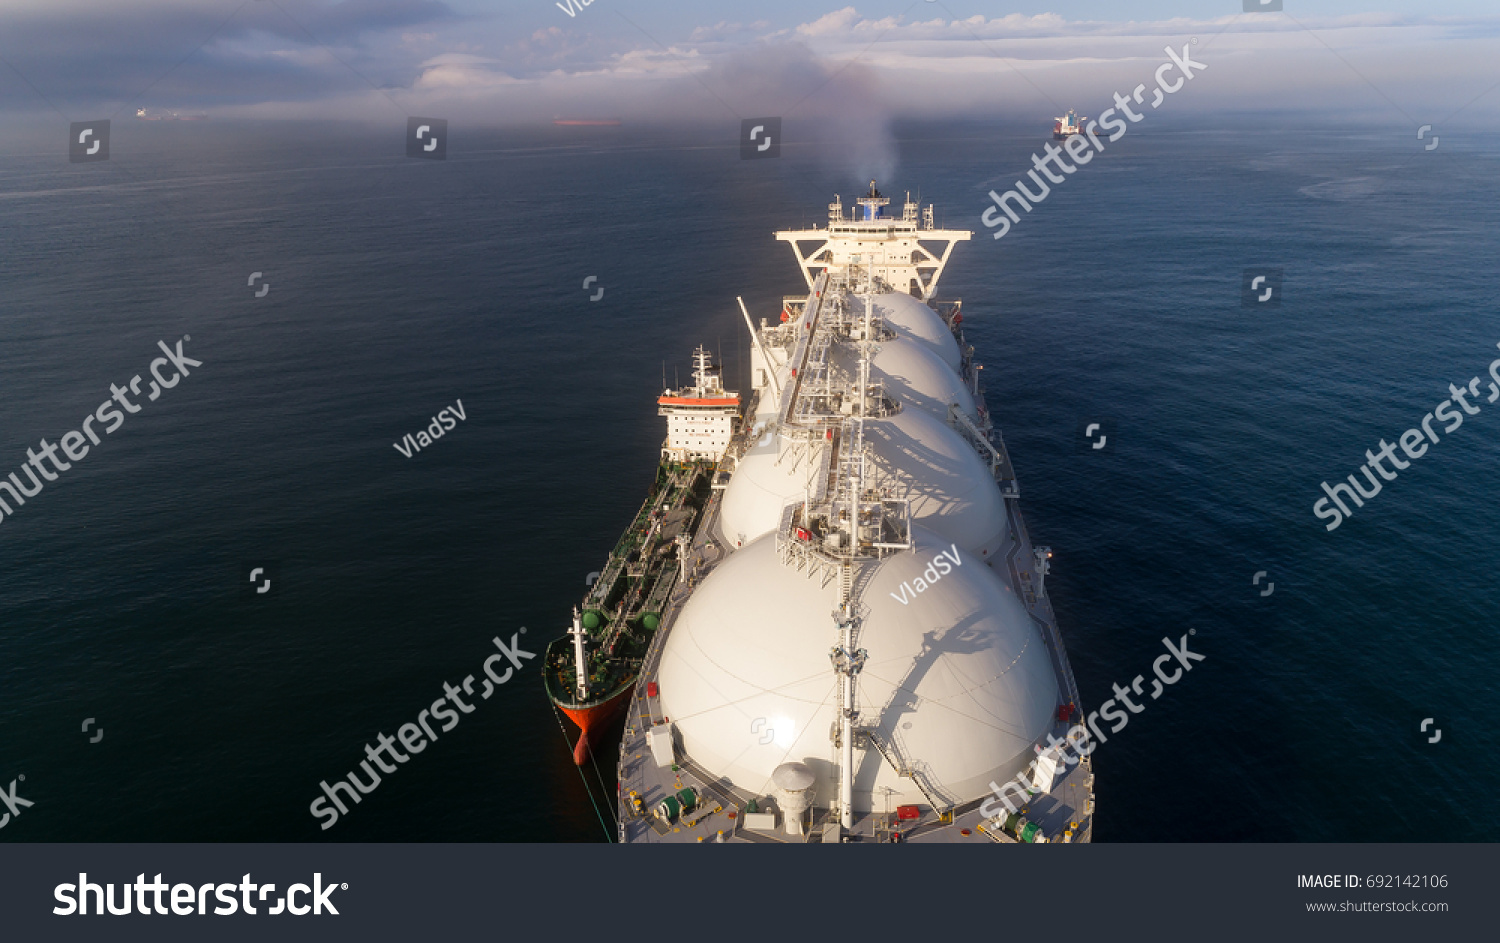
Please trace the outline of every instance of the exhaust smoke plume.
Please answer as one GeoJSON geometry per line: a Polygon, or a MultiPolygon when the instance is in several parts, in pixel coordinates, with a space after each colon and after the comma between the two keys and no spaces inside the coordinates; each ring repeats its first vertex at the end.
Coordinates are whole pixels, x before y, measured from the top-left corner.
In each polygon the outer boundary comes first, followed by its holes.
{"type": "Polygon", "coordinates": [[[706,84],[742,115],[780,115],[789,146],[811,147],[826,170],[864,180],[891,180],[898,164],[895,141],[891,131],[892,114],[885,101],[876,72],[857,61],[846,63],[823,60],[799,42],[762,45],[728,55],[714,64],[703,77],[706,84]]]}

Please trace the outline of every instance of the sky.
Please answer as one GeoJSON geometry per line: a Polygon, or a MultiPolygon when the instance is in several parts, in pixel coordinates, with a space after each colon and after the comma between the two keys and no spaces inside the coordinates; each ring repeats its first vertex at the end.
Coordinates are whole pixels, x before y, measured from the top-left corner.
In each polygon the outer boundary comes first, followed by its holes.
{"type": "Polygon", "coordinates": [[[1056,115],[1069,108],[1097,115],[1117,92],[1148,83],[1170,47],[1189,46],[1206,68],[1172,107],[1182,118],[1282,111],[1323,120],[1437,124],[1453,116],[1481,129],[1500,126],[1500,5],[1491,0],[1283,0],[1284,11],[1244,13],[1241,0],[1025,0],[1016,4],[970,0],[828,0],[565,0],[0,0],[0,119],[42,115],[92,118],[142,106],[233,118],[386,121],[401,114],[428,114],[495,126],[549,122],[555,117],[617,117],[632,123],[701,123],[764,115],[794,115],[822,121],[867,112],[882,121],[924,117],[1023,118],[1056,115]]]}

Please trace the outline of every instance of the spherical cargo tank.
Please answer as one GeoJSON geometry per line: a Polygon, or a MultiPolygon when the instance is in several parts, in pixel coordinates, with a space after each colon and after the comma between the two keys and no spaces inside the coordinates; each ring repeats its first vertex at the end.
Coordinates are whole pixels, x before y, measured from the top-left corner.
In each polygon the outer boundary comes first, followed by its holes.
{"type": "Polygon", "coordinates": [[[752,424],[773,421],[779,409],[778,385],[786,384],[788,372],[785,362],[787,355],[784,351],[776,348],[767,351],[771,359],[763,357],[759,346],[752,344],[750,374],[754,388],[760,393],[754,412],[749,418],[752,424]],[[773,375],[778,386],[772,385],[773,375]]]}
{"type": "MultiPolygon", "coordinates": [[[[908,294],[892,292],[872,295],[874,313],[883,319],[884,323],[899,334],[912,340],[935,354],[957,375],[961,367],[961,352],[951,329],[933,309],[919,299],[908,294]]],[[[863,301],[861,297],[850,300],[856,311],[862,311],[863,301]]]]}
{"type": "MultiPolygon", "coordinates": [[[[871,379],[882,382],[887,395],[898,400],[910,408],[920,408],[946,421],[949,404],[956,404],[971,421],[978,423],[978,415],[972,395],[958,375],[936,354],[917,341],[899,334],[895,339],[882,342],[870,362],[871,379]]],[[[851,345],[838,345],[831,354],[832,361],[849,376],[859,376],[859,351],[851,345]]]]}
{"type": "MultiPolygon", "coordinates": [[[[785,503],[806,494],[818,466],[818,447],[789,456],[781,456],[773,418],[759,411],[752,419],[755,444],[737,461],[723,500],[720,527],[730,547],[746,545],[777,526],[785,503]]],[[[885,457],[924,483],[930,499],[913,512],[920,519],[938,515],[955,521],[929,524],[974,551],[994,547],[991,538],[999,529],[983,534],[976,532],[994,522],[993,512],[967,523],[955,520],[965,508],[966,495],[995,507],[999,495],[981,498],[972,469],[982,466],[967,446],[954,448],[957,432],[944,435],[927,426],[919,435],[913,421],[887,435],[885,457]],[[944,470],[922,450],[963,458],[962,467],[944,470]],[[933,477],[964,478],[954,484],[962,490],[948,490],[933,477]],[[899,447],[896,440],[921,447],[916,451],[899,447]]],[[[972,395],[959,377],[924,340],[904,335],[898,327],[898,337],[880,344],[871,361],[871,378],[881,382],[888,396],[901,402],[907,411],[922,411],[946,424],[950,402],[976,423],[979,419],[972,395]]],[[[905,320],[921,327],[923,314],[947,332],[937,315],[920,302],[909,298],[915,308],[893,300],[906,296],[881,295],[893,310],[902,309],[905,320]]],[[[858,375],[858,350],[852,345],[836,345],[830,354],[834,363],[848,375],[858,375]]],[[[792,382],[789,373],[780,373],[780,383],[792,382]]],[[[762,408],[775,398],[762,394],[762,408]]],[[[936,336],[929,326],[921,329],[936,336]]]]}
{"type": "Polygon", "coordinates": [[[987,562],[999,556],[1008,539],[1008,521],[1003,497],[988,466],[969,443],[950,426],[923,410],[907,408],[888,418],[865,421],[865,440],[872,446],[879,468],[895,472],[906,483],[913,521],[933,531],[937,536],[977,555],[987,562]]]}
{"type": "MultiPolygon", "coordinates": [[[[971,553],[921,527],[914,527],[915,549],[860,564],[857,644],[869,653],[858,683],[860,725],[872,729],[906,766],[927,770],[928,780],[946,801],[963,802],[984,796],[990,782],[1011,779],[1034,758],[1033,747],[1051,727],[1059,699],[1058,682],[1040,634],[1012,588],[971,553]]],[[[837,686],[828,655],[838,636],[831,613],[838,603],[838,580],[822,581],[779,562],[774,535],[767,535],[731,556],[707,577],[686,604],[663,648],[658,676],[661,711],[675,723],[688,757],[738,787],[762,796],[773,789],[773,772],[785,762],[803,762],[817,774],[817,805],[836,799],[838,751],[829,734],[837,722],[837,686]]],[[[853,798],[857,811],[883,810],[905,803],[929,803],[912,779],[899,776],[877,749],[857,748],[853,798]]]]}
{"type": "MultiPolygon", "coordinates": [[[[891,496],[910,496],[913,520],[933,530],[940,537],[989,560],[998,557],[1008,537],[1008,523],[1002,497],[989,470],[970,444],[942,421],[921,409],[907,408],[888,418],[865,420],[866,441],[872,447],[878,468],[894,474],[905,484],[905,490],[891,489],[891,496]]],[[[816,454],[812,462],[789,454],[778,463],[774,436],[762,440],[741,459],[725,493],[721,514],[723,534],[732,547],[747,544],[777,527],[786,502],[800,499],[811,484],[808,471],[818,468],[816,454]]]]}
{"type": "Polygon", "coordinates": [[[728,487],[724,492],[720,520],[721,532],[731,548],[746,544],[777,527],[785,502],[805,495],[818,468],[822,444],[782,456],[777,434],[764,428],[759,437],[736,464],[728,487]]]}

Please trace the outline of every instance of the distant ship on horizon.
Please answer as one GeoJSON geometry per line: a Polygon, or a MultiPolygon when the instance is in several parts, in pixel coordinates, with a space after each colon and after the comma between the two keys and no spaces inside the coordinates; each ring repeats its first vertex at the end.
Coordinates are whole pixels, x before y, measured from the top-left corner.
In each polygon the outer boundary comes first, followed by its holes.
{"type": "Polygon", "coordinates": [[[1064,116],[1056,117],[1054,121],[1053,136],[1054,140],[1065,140],[1070,137],[1082,134],[1082,128],[1090,119],[1086,117],[1079,117],[1071,108],[1064,116]]]}
{"type": "Polygon", "coordinates": [[[207,120],[208,116],[202,113],[190,114],[185,114],[170,110],[146,108],[136,109],[136,118],[140,120],[155,121],[188,121],[207,120]]]}

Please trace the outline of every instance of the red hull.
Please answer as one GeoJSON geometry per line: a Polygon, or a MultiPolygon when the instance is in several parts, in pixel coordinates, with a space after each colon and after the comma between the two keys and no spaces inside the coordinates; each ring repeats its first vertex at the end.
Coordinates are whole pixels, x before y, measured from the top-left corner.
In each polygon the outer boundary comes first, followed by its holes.
{"type": "Polygon", "coordinates": [[[593,742],[615,717],[621,708],[627,702],[633,686],[626,685],[615,695],[609,699],[586,708],[577,708],[561,707],[562,711],[579,727],[581,732],[574,749],[575,764],[581,766],[585,763],[589,756],[593,742]]]}

